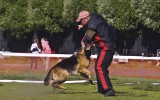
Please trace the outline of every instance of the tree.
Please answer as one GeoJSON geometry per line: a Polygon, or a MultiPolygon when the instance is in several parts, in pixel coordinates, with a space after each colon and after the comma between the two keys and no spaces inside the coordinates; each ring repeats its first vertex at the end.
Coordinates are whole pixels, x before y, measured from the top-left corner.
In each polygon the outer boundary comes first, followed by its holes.
{"type": "Polygon", "coordinates": [[[3,0],[1,6],[2,4],[2,10],[0,16],[0,26],[1,30],[6,30],[10,32],[12,36],[13,35],[17,37],[18,38],[20,38],[23,34],[24,38],[26,36],[22,33],[28,32],[29,28],[25,22],[26,22],[26,12],[25,14],[26,9],[25,5],[27,4],[26,0],[24,0],[24,1],[20,3],[21,0],[3,0]]]}
{"type": "Polygon", "coordinates": [[[39,28],[43,28],[49,32],[52,33],[62,32],[63,30],[63,25],[64,27],[62,15],[63,11],[63,0],[45,0],[41,1],[37,0],[28,0],[28,18],[27,22],[33,30],[38,30],[39,28]]]}
{"type": "Polygon", "coordinates": [[[64,13],[64,18],[68,18],[66,19],[68,23],[74,22],[77,17],[79,12],[83,10],[86,10],[91,12],[96,11],[97,6],[96,1],[98,0],[67,0],[65,1],[65,5],[64,10],[65,8],[64,13]]]}
{"type": "Polygon", "coordinates": [[[98,12],[102,14],[110,24],[116,28],[116,29],[125,31],[126,30],[136,29],[138,24],[138,18],[135,14],[134,8],[133,10],[130,6],[131,2],[131,0],[97,0],[98,10],[98,12]]]}
{"type": "Polygon", "coordinates": [[[28,34],[28,33],[36,31],[40,29],[44,29],[49,32],[52,33],[62,32],[65,25],[63,22],[64,22],[64,19],[62,18],[63,8],[63,0],[40,0],[42,1],[36,0],[3,0],[5,1],[1,1],[1,5],[0,10],[1,11],[0,16],[0,29],[2,30],[6,30],[12,35],[17,37],[18,38],[27,38],[28,34]]]}
{"type": "Polygon", "coordinates": [[[138,15],[139,21],[139,22],[143,24],[145,26],[153,30],[159,31],[160,33],[160,0],[132,0],[131,7],[135,10],[137,17],[138,15]]]}

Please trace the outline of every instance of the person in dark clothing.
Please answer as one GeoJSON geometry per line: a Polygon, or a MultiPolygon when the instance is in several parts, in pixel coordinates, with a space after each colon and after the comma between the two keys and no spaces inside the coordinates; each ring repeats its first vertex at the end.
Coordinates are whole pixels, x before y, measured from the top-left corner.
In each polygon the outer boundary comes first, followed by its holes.
{"type": "Polygon", "coordinates": [[[91,13],[91,14],[87,11],[83,11],[81,12],[80,12],[78,17],[76,21],[79,25],[78,26],[78,30],[79,30],[84,27],[85,27],[86,30],[85,35],[82,40],[82,44],[81,42],[83,48],[87,48],[89,45],[89,47],[93,44],[95,44],[96,49],[97,47],[98,53],[97,58],[95,64],[95,69],[97,80],[98,93],[100,93],[104,95],[105,96],[113,96],[115,95],[115,91],[113,88],[109,75],[109,71],[108,69],[112,61],[114,53],[115,53],[115,44],[116,36],[107,22],[103,17],[103,16],[97,13],[91,13]]]}
{"type": "MultiPolygon", "coordinates": [[[[157,57],[160,57],[160,49],[157,49],[157,57]]],[[[160,61],[158,59],[157,62],[156,66],[159,66],[160,65],[160,61]]]]}

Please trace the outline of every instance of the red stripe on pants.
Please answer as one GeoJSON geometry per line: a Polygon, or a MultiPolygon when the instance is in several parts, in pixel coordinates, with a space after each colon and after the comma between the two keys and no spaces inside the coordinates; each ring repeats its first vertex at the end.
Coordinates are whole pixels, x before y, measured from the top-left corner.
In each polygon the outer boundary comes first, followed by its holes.
{"type": "Polygon", "coordinates": [[[106,53],[106,50],[102,50],[100,54],[96,68],[97,68],[98,74],[100,78],[100,80],[102,84],[103,89],[106,90],[108,89],[108,86],[105,80],[102,68],[102,62],[106,53]]]}

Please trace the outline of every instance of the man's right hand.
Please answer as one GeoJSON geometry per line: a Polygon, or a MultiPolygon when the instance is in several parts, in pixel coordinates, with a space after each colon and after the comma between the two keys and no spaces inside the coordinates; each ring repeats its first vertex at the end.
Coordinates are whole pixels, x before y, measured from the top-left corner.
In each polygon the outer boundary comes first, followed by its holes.
{"type": "Polygon", "coordinates": [[[78,29],[79,31],[82,27],[83,29],[83,25],[78,25],[78,29]]]}

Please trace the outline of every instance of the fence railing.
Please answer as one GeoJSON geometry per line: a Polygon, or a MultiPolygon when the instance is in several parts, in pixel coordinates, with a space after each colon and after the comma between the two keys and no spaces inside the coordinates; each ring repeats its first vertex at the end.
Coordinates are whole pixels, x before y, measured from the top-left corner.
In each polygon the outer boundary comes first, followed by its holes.
{"type": "MultiPolygon", "coordinates": [[[[0,58],[3,59],[3,57],[8,57],[6,56],[12,57],[10,56],[17,57],[50,57],[63,58],[67,58],[73,55],[74,54],[39,54],[25,53],[14,53],[4,52],[0,52],[0,58]]],[[[141,59],[146,60],[160,60],[160,57],[147,57],[143,56],[143,53],[142,56],[126,56],[120,55],[116,56],[116,55],[112,58],[117,59],[127,59],[130,60],[128,59],[135,60],[143,60],[141,59]]],[[[91,58],[97,58],[97,55],[91,55],[91,58]]]]}

